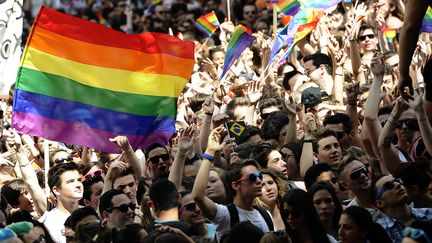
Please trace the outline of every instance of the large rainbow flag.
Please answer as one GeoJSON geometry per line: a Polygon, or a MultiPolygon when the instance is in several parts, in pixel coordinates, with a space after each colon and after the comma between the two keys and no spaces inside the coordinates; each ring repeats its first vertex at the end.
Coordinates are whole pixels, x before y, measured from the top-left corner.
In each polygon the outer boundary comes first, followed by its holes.
{"type": "Polygon", "coordinates": [[[104,26],[60,13],[46,7],[42,7],[33,25],[23,56],[18,76],[13,109],[12,126],[20,132],[67,143],[81,145],[109,152],[120,151],[116,146],[107,140],[121,134],[127,136],[134,149],[146,147],[154,143],[166,144],[175,130],[177,98],[189,79],[194,65],[194,44],[166,34],[150,33],[131,35],[115,31],[104,26]]]}

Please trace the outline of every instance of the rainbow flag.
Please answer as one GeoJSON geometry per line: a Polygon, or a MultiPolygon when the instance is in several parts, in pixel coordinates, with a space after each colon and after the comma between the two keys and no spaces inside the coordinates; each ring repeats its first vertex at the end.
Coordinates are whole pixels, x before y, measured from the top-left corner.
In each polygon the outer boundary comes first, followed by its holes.
{"type": "Polygon", "coordinates": [[[150,13],[154,13],[155,11],[156,6],[160,4],[162,4],[162,0],[153,0],[151,4],[149,6],[148,10],[150,13]]]}
{"type": "Polygon", "coordinates": [[[383,31],[385,36],[387,40],[387,43],[391,44],[392,43],[394,38],[396,37],[396,33],[397,29],[395,28],[389,28],[385,27],[383,31]]]}
{"type": "Polygon", "coordinates": [[[302,39],[306,37],[316,26],[320,19],[324,14],[324,10],[314,9],[303,9],[296,15],[290,23],[296,31],[288,32],[287,46],[285,52],[283,56],[279,61],[280,63],[287,59],[294,47],[297,42],[302,39]]]}
{"type": "Polygon", "coordinates": [[[276,4],[276,8],[277,12],[281,13],[285,15],[289,15],[293,16],[299,11],[300,11],[301,6],[301,2],[298,0],[281,0],[276,4]]]}
{"type": "Polygon", "coordinates": [[[220,25],[220,24],[214,11],[211,12],[205,15],[199,17],[196,21],[194,25],[197,29],[204,33],[207,37],[210,37],[217,29],[220,25]]]}
{"type": "Polygon", "coordinates": [[[252,31],[246,27],[242,25],[237,25],[228,44],[226,55],[224,63],[224,68],[221,76],[220,79],[222,79],[235,61],[236,60],[237,60],[246,48],[252,44],[252,43],[256,38],[252,35],[252,31]]]}
{"type": "Polygon", "coordinates": [[[421,32],[432,33],[432,8],[430,7],[428,7],[427,12],[425,14],[420,31],[421,32]]]}
{"type": "Polygon", "coordinates": [[[42,7],[34,23],[25,48],[17,80],[13,109],[12,126],[19,132],[42,137],[71,144],[86,146],[108,152],[119,152],[118,147],[107,140],[118,135],[127,136],[133,148],[144,148],[154,143],[166,144],[175,130],[177,98],[189,79],[194,65],[194,43],[180,40],[170,35],[159,33],[147,33],[131,35],[116,31],[102,25],[60,13],[46,7],[42,7]]]}
{"type": "Polygon", "coordinates": [[[303,0],[303,4],[304,4],[306,8],[313,8],[325,10],[330,8],[334,7],[339,4],[342,0],[325,0],[327,1],[319,0],[303,0]]]}

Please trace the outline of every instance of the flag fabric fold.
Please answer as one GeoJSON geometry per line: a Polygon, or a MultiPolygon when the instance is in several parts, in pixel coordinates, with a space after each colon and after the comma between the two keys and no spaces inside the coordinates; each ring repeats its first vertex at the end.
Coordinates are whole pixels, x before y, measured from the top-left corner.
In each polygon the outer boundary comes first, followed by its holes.
{"type": "Polygon", "coordinates": [[[196,21],[194,25],[197,29],[204,33],[207,37],[210,37],[217,29],[220,25],[220,24],[214,11],[199,17],[196,21]]]}
{"type": "Polygon", "coordinates": [[[194,65],[194,42],[182,41],[175,37],[159,33],[149,33],[130,35],[116,31],[101,25],[60,13],[46,7],[42,7],[34,23],[25,48],[18,76],[13,109],[12,126],[20,132],[70,144],[86,146],[108,152],[119,152],[118,148],[107,140],[118,135],[127,136],[134,149],[147,147],[154,143],[166,144],[175,130],[176,99],[188,81],[194,65]]]}
{"type": "Polygon", "coordinates": [[[290,23],[291,26],[294,31],[288,31],[287,46],[283,55],[279,62],[280,63],[288,58],[294,47],[297,42],[302,39],[306,37],[315,28],[318,23],[320,19],[324,14],[324,11],[319,9],[304,9],[297,13],[294,17],[290,23]]]}
{"type": "Polygon", "coordinates": [[[277,12],[281,13],[285,15],[289,15],[294,16],[299,10],[300,12],[301,4],[300,0],[281,0],[277,3],[276,4],[277,12]]]}
{"type": "Polygon", "coordinates": [[[428,7],[427,12],[425,14],[421,27],[420,32],[432,33],[432,8],[430,7],[428,7]]]}
{"type": "Polygon", "coordinates": [[[242,25],[237,25],[228,44],[226,55],[224,63],[224,68],[222,73],[220,77],[220,79],[222,79],[235,61],[237,60],[246,48],[249,47],[256,38],[252,35],[252,31],[246,27],[242,25]]]}

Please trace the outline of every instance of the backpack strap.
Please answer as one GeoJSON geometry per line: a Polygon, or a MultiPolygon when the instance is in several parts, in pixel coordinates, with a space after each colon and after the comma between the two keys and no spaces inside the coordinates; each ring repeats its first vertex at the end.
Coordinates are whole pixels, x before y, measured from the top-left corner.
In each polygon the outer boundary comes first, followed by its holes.
{"type": "Polygon", "coordinates": [[[231,203],[232,204],[228,204],[227,207],[228,210],[230,215],[230,226],[231,228],[238,223],[239,223],[239,218],[238,211],[235,205],[231,203]]]}
{"type": "Polygon", "coordinates": [[[265,208],[258,206],[254,206],[254,207],[261,215],[265,221],[269,229],[269,231],[274,231],[274,226],[273,221],[268,212],[265,208]]]}

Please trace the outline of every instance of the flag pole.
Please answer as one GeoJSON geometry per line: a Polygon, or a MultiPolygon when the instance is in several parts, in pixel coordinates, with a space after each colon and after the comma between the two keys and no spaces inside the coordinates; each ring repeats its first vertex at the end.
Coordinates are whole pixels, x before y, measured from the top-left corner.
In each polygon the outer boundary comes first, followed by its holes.
{"type": "Polygon", "coordinates": [[[227,0],[227,14],[228,20],[230,23],[231,19],[231,11],[230,0],[227,0]]]}
{"type": "Polygon", "coordinates": [[[45,184],[45,190],[47,201],[47,207],[49,204],[49,200],[48,200],[50,196],[50,189],[48,183],[48,172],[50,167],[49,162],[49,147],[48,140],[46,139],[44,139],[43,147],[44,153],[44,166],[45,184]]]}
{"type": "Polygon", "coordinates": [[[277,36],[277,11],[275,3],[272,4],[273,8],[273,34],[275,40],[277,36]]]}

